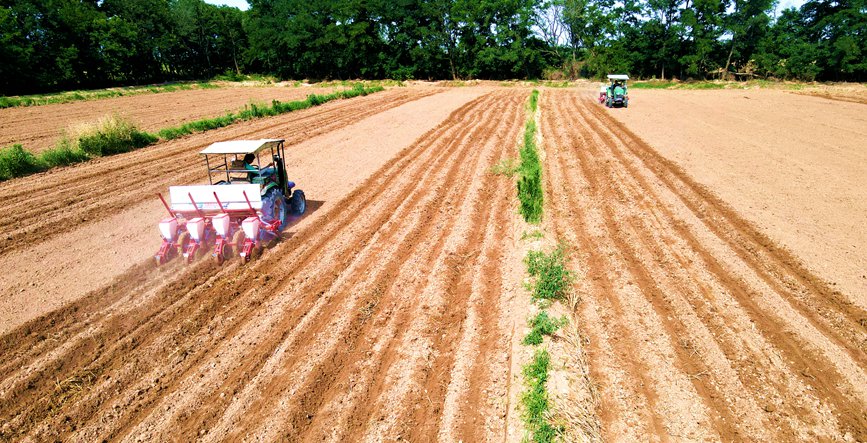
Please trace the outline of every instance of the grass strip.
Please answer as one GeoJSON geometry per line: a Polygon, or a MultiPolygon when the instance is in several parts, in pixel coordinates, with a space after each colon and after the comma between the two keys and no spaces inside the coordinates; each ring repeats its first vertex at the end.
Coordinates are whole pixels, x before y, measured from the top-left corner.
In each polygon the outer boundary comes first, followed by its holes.
{"type": "Polygon", "coordinates": [[[538,107],[539,90],[533,90],[530,96],[529,103],[530,114],[526,123],[523,141],[520,151],[520,166],[518,172],[517,188],[521,214],[528,223],[539,223],[542,217],[543,199],[541,163],[539,158],[535,139],[536,131],[535,114],[538,107]]]}
{"type": "Polygon", "coordinates": [[[161,130],[156,135],[138,130],[132,123],[115,116],[106,117],[94,124],[75,127],[54,147],[35,155],[25,149],[19,144],[0,149],[0,181],[7,180],[47,170],[56,167],[69,165],[85,161],[91,158],[117,154],[141,148],[157,142],[160,138],[169,140],[189,134],[196,133],[227,126],[238,121],[248,120],[281,114],[320,105],[334,100],[367,95],[384,90],[382,86],[366,87],[358,83],[354,88],[326,94],[311,94],[304,100],[288,102],[272,101],[271,105],[250,104],[238,113],[230,113],[220,117],[198,120],[175,127],[161,130]]]}
{"type": "Polygon", "coordinates": [[[303,100],[288,102],[282,102],[275,100],[270,105],[252,103],[237,113],[229,113],[223,116],[189,122],[176,127],[163,129],[158,132],[159,136],[168,141],[186,135],[218,128],[230,125],[236,122],[277,115],[317,106],[338,99],[343,99],[366,95],[384,90],[382,86],[366,87],[357,83],[353,88],[326,94],[310,94],[303,100]]]}
{"type": "Polygon", "coordinates": [[[49,104],[54,104],[93,100],[150,93],[174,92],[179,90],[204,89],[212,89],[220,87],[210,82],[190,82],[161,85],[140,86],[80,91],[69,91],[52,94],[38,94],[32,95],[0,97],[0,108],[35,106],[49,104]]]}

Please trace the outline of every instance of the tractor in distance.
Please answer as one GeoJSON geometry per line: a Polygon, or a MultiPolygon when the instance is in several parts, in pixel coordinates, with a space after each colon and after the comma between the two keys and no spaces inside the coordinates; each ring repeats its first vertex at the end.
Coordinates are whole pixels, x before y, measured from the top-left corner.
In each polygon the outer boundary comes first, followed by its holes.
{"type": "Polygon", "coordinates": [[[600,102],[604,100],[605,105],[610,108],[615,107],[628,107],[628,99],[627,82],[629,79],[628,75],[620,74],[609,74],[607,77],[610,83],[606,89],[605,95],[600,97],[600,102]]]}

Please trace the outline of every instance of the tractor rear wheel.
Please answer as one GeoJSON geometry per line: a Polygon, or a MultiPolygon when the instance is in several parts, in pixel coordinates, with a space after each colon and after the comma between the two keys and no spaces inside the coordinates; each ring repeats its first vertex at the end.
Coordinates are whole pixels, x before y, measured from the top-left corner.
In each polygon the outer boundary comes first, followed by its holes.
{"type": "Polygon", "coordinates": [[[307,204],[305,195],[302,190],[294,190],[289,201],[290,212],[294,216],[298,216],[302,215],[306,212],[306,208],[307,204]]]}

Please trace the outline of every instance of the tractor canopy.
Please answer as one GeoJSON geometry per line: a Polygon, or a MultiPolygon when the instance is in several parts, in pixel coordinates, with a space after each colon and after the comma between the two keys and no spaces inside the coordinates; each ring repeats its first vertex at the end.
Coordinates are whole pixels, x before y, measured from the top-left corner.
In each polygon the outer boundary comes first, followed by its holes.
{"type": "Polygon", "coordinates": [[[253,183],[262,185],[263,193],[271,187],[268,182],[276,182],[284,191],[286,183],[284,165],[282,159],[284,159],[284,139],[260,139],[258,140],[236,140],[217,142],[212,144],[199,153],[204,156],[209,175],[209,184],[253,183]],[[243,158],[252,155],[253,161],[246,163],[243,158]]]}

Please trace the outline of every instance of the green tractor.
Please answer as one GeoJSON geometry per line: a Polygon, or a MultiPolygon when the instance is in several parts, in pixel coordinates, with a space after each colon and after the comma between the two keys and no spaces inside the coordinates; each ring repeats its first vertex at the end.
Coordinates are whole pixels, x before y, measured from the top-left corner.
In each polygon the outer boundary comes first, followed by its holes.
{"type": "Polygon", "coordinates": [[[628,99],[627,82],[629,78],[628,75],[618,74],[609,74],[607,77],[611,84],[606,88],[605,101],[605,105],[610,108],[617,107],[628,108],[628,99]]]}

